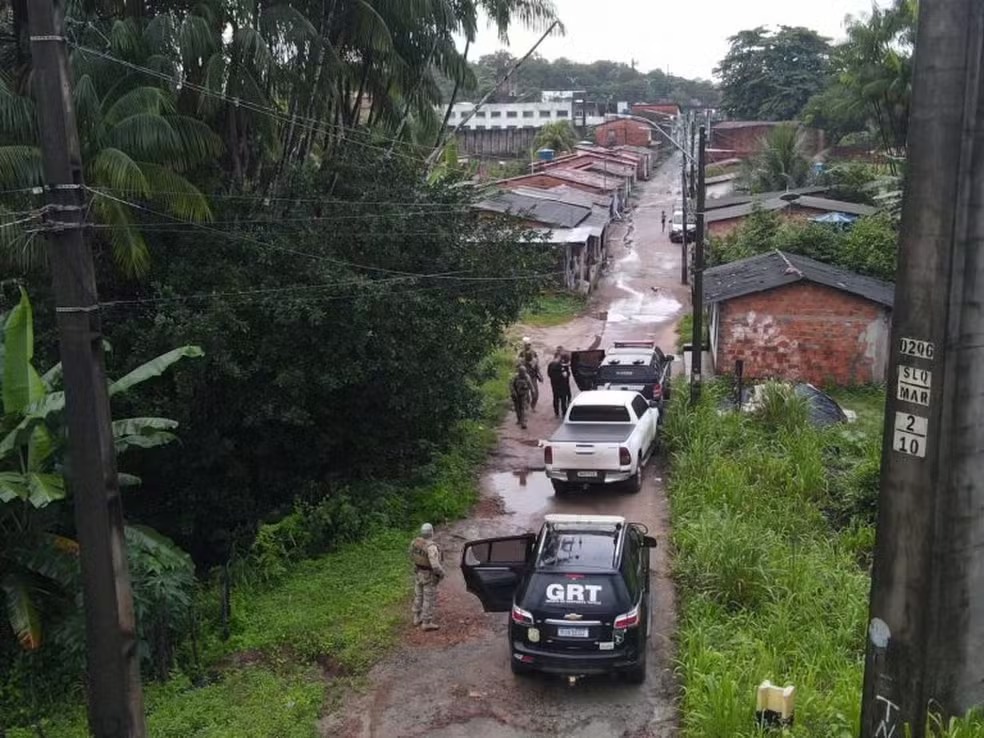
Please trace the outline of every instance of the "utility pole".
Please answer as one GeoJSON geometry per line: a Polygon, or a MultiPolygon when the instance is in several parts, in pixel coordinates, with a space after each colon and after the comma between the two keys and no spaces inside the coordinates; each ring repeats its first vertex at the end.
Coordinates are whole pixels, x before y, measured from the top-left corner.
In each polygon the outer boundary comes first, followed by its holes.
{"type": "Polygon", "coordinates": [[[979,369],[984,356],[984,165],[984,7],[979,0],[939,0],[920,4],[910,113],[907,184],[903,208],[885,418],[877,535],[872,578],[861,725],[861,737],[901,736],[924,737],[929,705],[945,719],[984,702],[984,665],[979,646],[984,640],[984,514],[984,480],[980,473],[980,451],[984,446],[984,376],[979,369]]]}
{"type": "Polygon", "coordinates": [[[681,204],[683,229],[681,247],[682,256],[681,261],[681,284],[688,284],[689,254],[687,243],[688,203],[687,170],[686,141],[687,135],[686,119],[681,116],[682,127],[680,128],[682,157],[681,172],[681,204]]]}
{"type": "Polygon", "coordinates": [[[143,738],[145,730],[135,623],[117,475],[93,259],[81,233],[84,225],[82,163],[73,107],[64,28],[64,0],[32,0],[28,9],[35,98],[37,102],[44,178],[49,212],[49,258],[52,271],[68,419],[69,484],[74,503],[79,544],[85,615],[89,727],[95,738],[143,738]]]}
{"type": "Polygon", "coordinates": [[[696,122],[696,113],[691,110],[688,113],[690,144],[690,176],[689,180],[691,197],[694,196],[693,188],[696,182],[695,169],[695,160],[697,156],[695,152],[696,122]]]}
{"type": "MultiPolygon", "coordinates": [[[[692,306],[693,312],[693,328],[691,372],[691,403],[696,404],[700,397],[702,369],[703,337],[703,273],[704,269],[705,205],[706,128],[702,124],[699,129],[696,205],[696,224],[692,306]]],[[[683,237],[686,242],[686,223],[683,237]]]]}

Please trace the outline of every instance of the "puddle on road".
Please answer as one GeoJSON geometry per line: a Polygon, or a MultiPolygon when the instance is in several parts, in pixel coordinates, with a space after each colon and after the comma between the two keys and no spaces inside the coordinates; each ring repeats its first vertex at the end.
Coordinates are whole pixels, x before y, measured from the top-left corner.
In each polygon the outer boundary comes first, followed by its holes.
{"type": "Polygon", "coordinates": [[[607,485],[569,493],[561,498],[556,497],[551,484],[545,473],[541,471],[517,471],[496,473],[489,477],[489,486],[502,498],[507,514],[515,514],[520,518],[530,518],[530,525],[537,527],[546,513],[610,514],[630,514],[641,504],[645,504],[648,497],[645,493],[638,495],[629,494],[619,485],[607,485]]]}
{"type": "Polygon", "coordinates": [[[615,323],[629,321],[651,322],[658,323],[669,320],[681,310],[682,304],[676,299],[652,293],[648,295],[628,285],[623,279],[619,278],[616,283],[617,288],[629,293],[629,297],[614,299],[609,307],[607,323],[615,323]]]}

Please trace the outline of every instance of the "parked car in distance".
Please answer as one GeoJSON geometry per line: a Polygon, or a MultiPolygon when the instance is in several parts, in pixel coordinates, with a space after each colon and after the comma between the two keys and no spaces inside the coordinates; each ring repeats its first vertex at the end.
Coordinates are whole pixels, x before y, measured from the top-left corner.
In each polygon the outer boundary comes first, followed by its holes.
{"type": "MultiPolygon", "coordinates": [[[[683,243],[683,214],[682,210],[674,210],[671,219],[670,240],[674,243],[683,243]]],[[[686,236],[688,243],[693,242],[696,238],[696,224],[693,215],[688,213],[688,220],[686,236]]]]}
{"type": "Polygon", "coordinates": [[[656,400],[662,415],[671,392],[671,373],[674,357],[665,355],[653,340],[614,341],[612,348],[577,351],[571,352],[571,369],[576,384],[581,391],[597,389],[613,389],[638,391],[648,400],[656,400]]]}
{"type": "Polygon", "coordinates": [[[510,612],[508,635],[511,670],[516,674],[538,671],[574,677],[618,672],[634,684],[645,681],[651,622],[650,549],[658,544],[643,525],[628,522],[621,516],[589,515],[547,515],[539,533],[466,542],[460,562],[467,590],[479,598],[486,612],[510,612]]]}
{"type": "Polygon", "coordinates": [[[659,412],[655,401],[647,401],[639,392],[616,390],[595,390],[580,393],[573,400],[563,421],[544,446],[544,459],[546,475],[551,481],[555,494],[562,495],[577,488],[626,482],[633,493],[641,490],[644,467],[657,447],[659,412]]]}

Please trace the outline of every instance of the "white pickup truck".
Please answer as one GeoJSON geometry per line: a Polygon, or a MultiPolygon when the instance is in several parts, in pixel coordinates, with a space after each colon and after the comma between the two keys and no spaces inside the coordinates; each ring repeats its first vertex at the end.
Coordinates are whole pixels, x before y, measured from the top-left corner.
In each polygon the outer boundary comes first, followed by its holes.
{"type": "Polygon", "coordinates": [[[563,421],[543,448],[546,473],[558,496],[578,487],[627,482],[634,493],[641,489],[643,468],[656,447],[660,411],[636,391],[597,390],[582,392],[573,400],[563,421]]]}

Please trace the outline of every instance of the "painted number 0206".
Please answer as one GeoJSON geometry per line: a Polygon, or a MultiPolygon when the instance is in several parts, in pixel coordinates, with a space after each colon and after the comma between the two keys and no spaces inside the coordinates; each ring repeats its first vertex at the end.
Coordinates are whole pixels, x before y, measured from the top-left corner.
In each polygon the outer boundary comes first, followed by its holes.
{"type": "Polygon", "coordinates": [[[900,342],[900,352],[905,355],[931,360],[934,358],[934,345],[932,342],[919,340],[911,338],[902,338],[900,342]]]}

